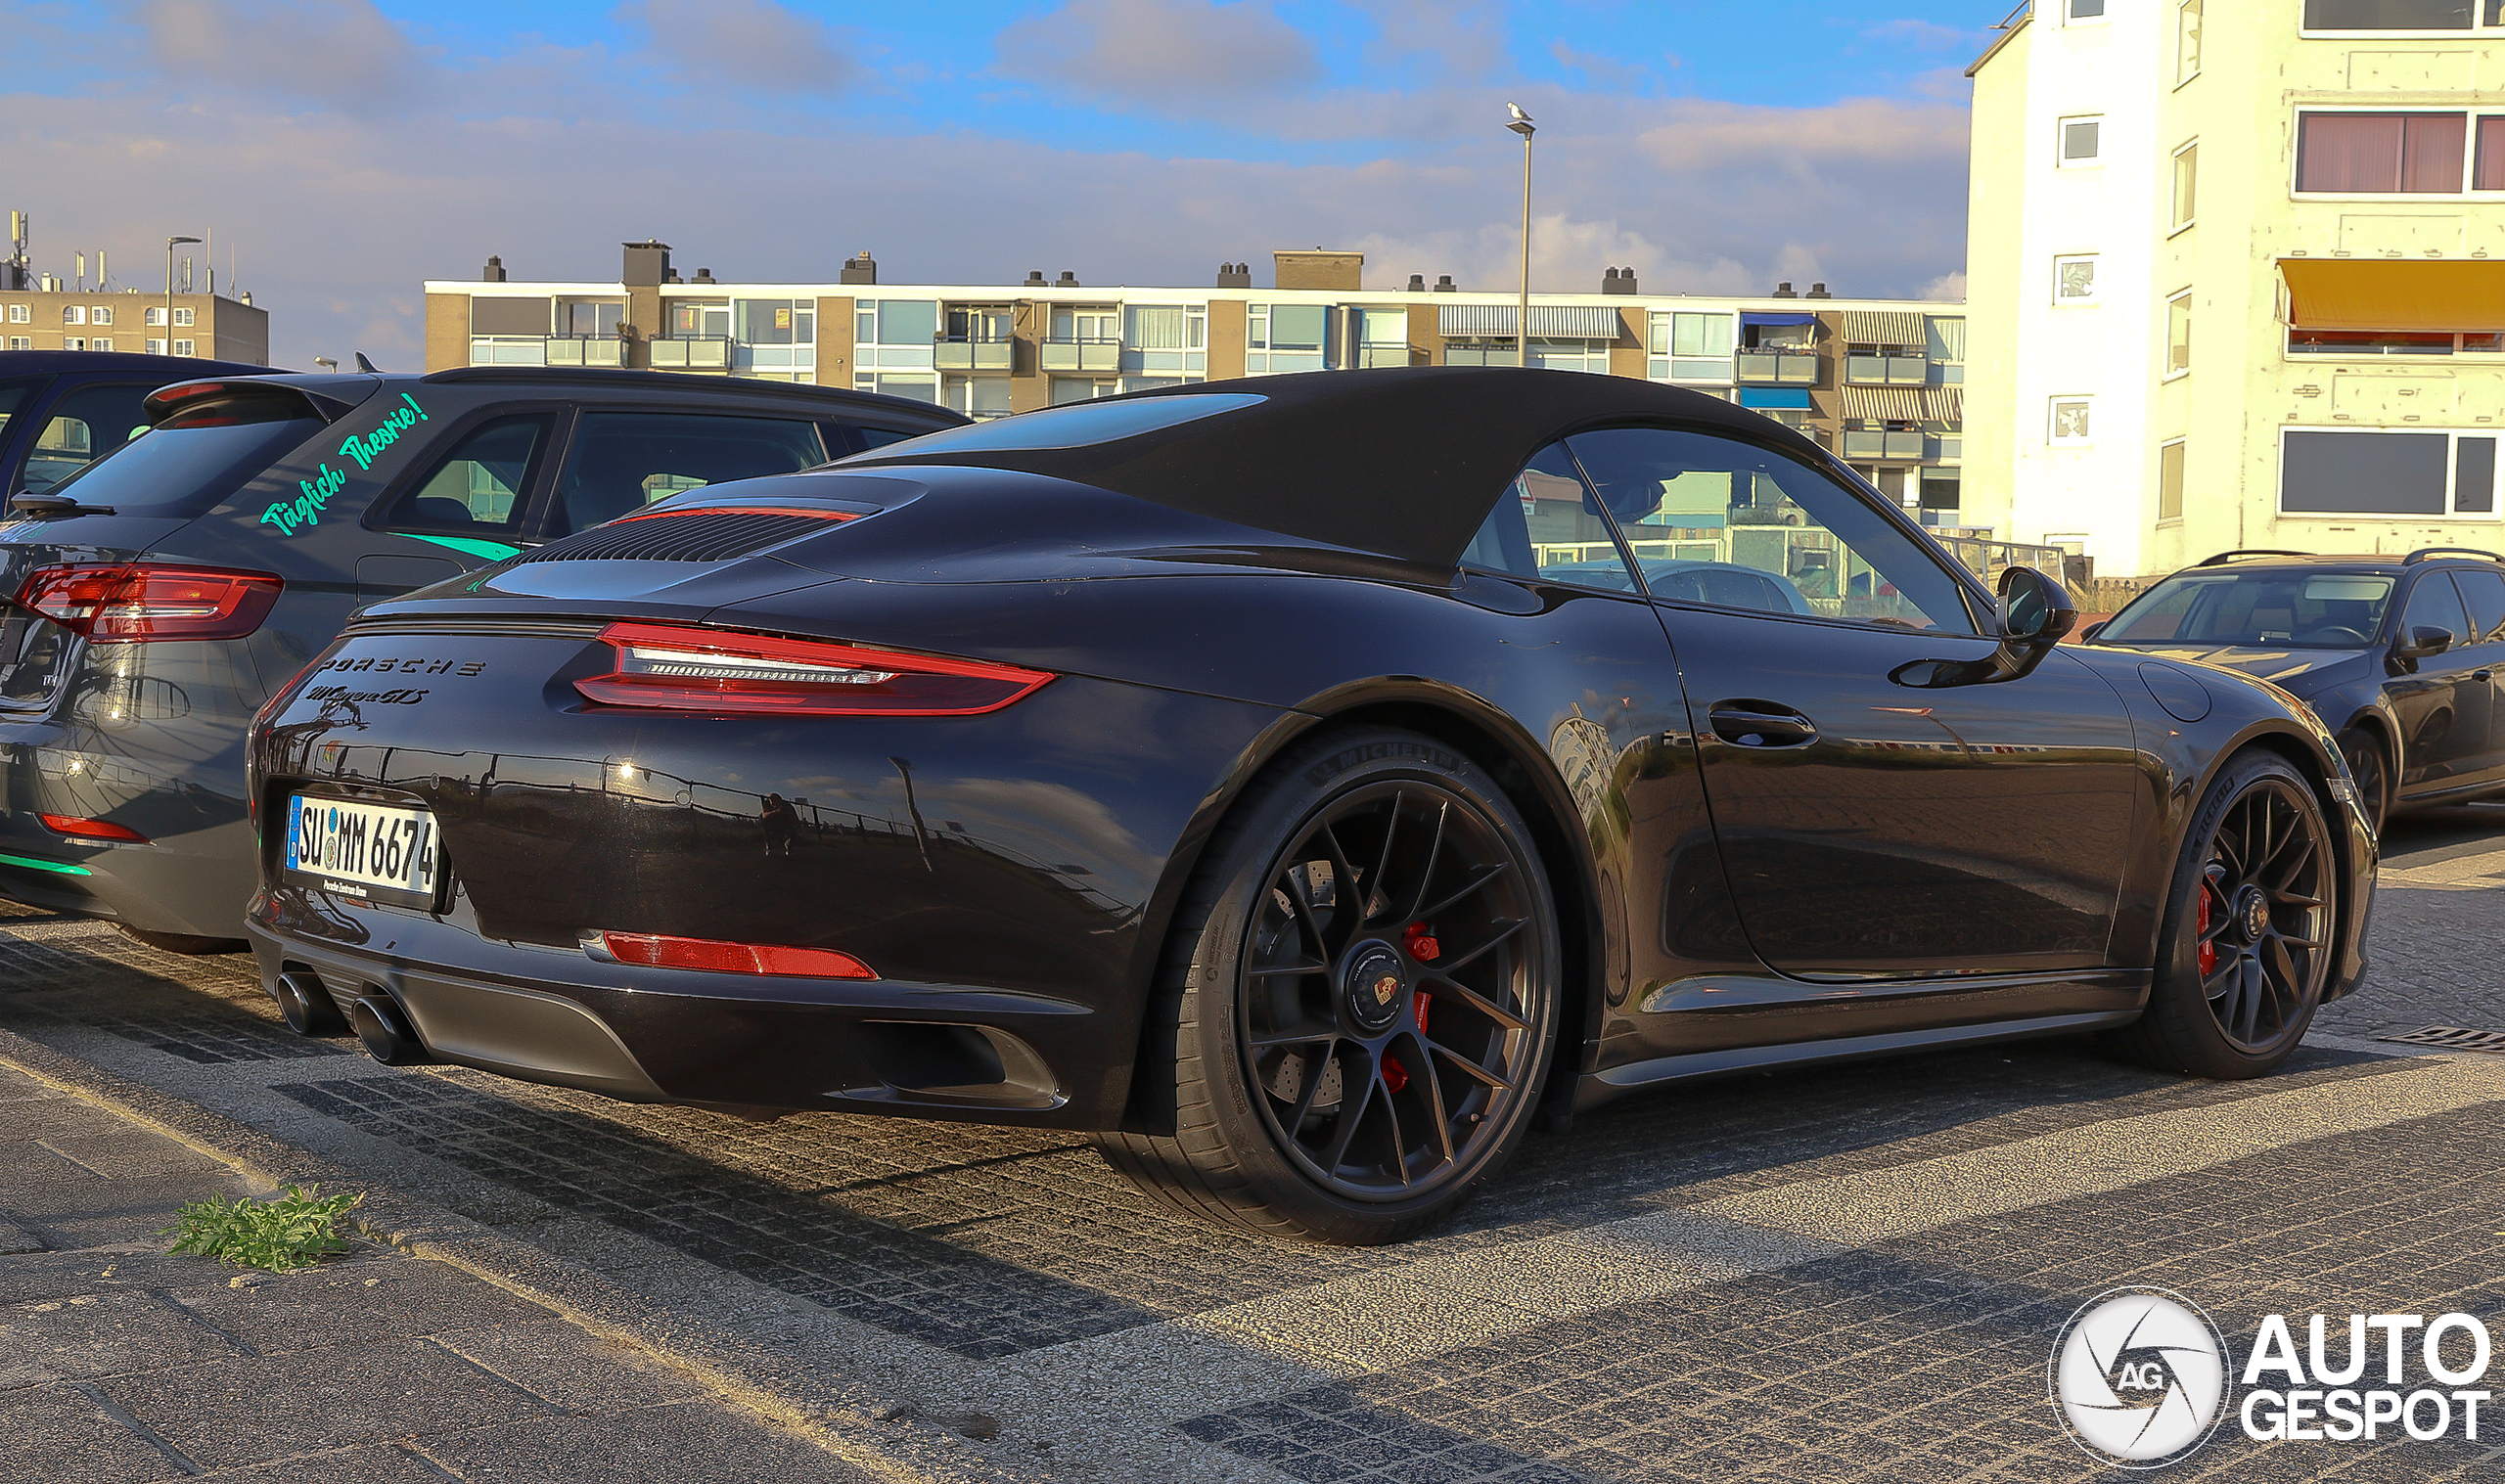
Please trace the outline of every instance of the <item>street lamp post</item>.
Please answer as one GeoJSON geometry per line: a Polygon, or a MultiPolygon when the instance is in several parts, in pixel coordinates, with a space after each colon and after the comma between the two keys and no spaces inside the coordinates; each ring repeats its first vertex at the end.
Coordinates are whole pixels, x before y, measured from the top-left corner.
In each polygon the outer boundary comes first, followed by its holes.
{"type": "Polygon", "coordinates": [[[1507,127],[1521,136],[1524,146],[1521,270],[1517,332],[1517,367],[1527,367],[1528,278],[1530,267],[1531,185],[1531,146],[1535,128],[1531,117],[1517,104],[1509,102],[1507,107],[1512,116],[1507,127]]]}
{"type": "Polygon", "coordinates": [[[173,352],[173,338],[171,332],[174,327],[173,312],[173,269],[174,247],[181,244],[196,244],[202,242],[202,238],[187,236],[175,236],[167,238],[166,250],[166,289],[164,348],[168,355],[173,352]]]}

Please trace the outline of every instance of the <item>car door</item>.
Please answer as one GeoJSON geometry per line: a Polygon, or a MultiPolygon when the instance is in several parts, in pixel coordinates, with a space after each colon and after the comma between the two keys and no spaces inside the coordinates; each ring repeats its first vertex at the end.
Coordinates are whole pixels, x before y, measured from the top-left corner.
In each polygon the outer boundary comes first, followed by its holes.
{"type": "Polygon", "coordinates": [[[2400,619],[2392,643],[2405,644],[2418,628],[2440,628],[2453,636],[2453,645],[2441,653],[2420,656],[2412,669],[2391,678],[2385,687],[2401,733],[2398,796],[2443,792],[2477,784],[2486,775],[2492,677],[2497,655],[2476,629],[2450,571],[2422,568],[2402,599],[2400,619]]]}
{"type": "Polygon", "coordinates": [[[1918,659],[1981,659],[1994,650],[1942,559],[1864,493],[1793,452],[1696,430],[1646,427],[1577,434],[1568,442],[1628,541],[1682,667],[1703,784],[1740,920],[1761,960],[1789,976],[1902,976],[2089,968],[2106,965],[2135,801],[2135,755],[2130,715],[2113,688],[2076,658],[2057,652],[2018,682],[1916,691],[1890,676],[1918,659]]]}
{"type": "Polygon", "coordinates": [[[773,417],[652,408],[643,410],[590,409],[579,413],[553,494],[536,533],[550,540],[627,515],[664,497],[693,488],[811,468],[828,461],[828,448],[817,423],[803,417],[773,417]]]}
{"type": "Polygon", "coordinates": [[[2485,567],[2458,567],[2449,572],[2466,608],[2469,628],[2465,643],[2472,665],[2470,684],[2484,687],[2477,731],[2481,740],[2469,764],[2479,781],[2505,783],[2505,572],[2485,567]]]}

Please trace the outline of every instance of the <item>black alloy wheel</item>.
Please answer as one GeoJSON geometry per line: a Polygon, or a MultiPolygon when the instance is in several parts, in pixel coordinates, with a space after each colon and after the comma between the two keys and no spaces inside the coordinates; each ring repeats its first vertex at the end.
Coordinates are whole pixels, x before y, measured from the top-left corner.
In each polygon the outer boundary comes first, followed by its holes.
{"type": "Polygon", "coordinates": [[[2218,776],[2195,816],[2169,904],[2148,1011],[2117,1038],[2137,1058],[2209,1077],[2236,1078],[2265,1075],[2292,1055],[2312,1019],[2332,971],[2342,867],[2330,820],[2310,782],[2275,754],[2254,753],[2236,759],[2218,776]]]}
{"type": "Polygon", "coordinates": [[[1347,1198],[1379,1202],[1427,1195],[1469,1177],[1532,1083],[1532,1030],[1524,935],[1535,927],[1529,893],[1515,852],[1472,801],[1427,782],[1381,783],[1330,800],[1277,861],[1241,967],[1239,1043],[1269,1137],[1309,1179],[1347,1198]]]}
{"type": "Polygon", "coordinates": [[[2393,771],[2388,759],[2385,745],[2374,733],[2361,726],[2345,731],[2338,740],[2340,749],[2358,791],[2360,804],[2371,826],[2379,834],[2385,824],[2391,801],[2391,781],[2393,771]]]}
{"type": "Polygon", "coordinates": [[[1449,1213],[1502,1164],[1526,1131],[1556,1034],[1562,976],[1559,933],[1546,877],[1518,811],[1480,768],[1426,737],[1370,729],[1336,735],[1291,750],[1258,780],[1211,840],[1170,936],[1165,980],[1140,1062],[1133,1128],[1099,1138],[1106,1158],[1151,1193],[1191,1214],[1267,1232],[1351,1245],[1398,1240],[1449,1213]]]}

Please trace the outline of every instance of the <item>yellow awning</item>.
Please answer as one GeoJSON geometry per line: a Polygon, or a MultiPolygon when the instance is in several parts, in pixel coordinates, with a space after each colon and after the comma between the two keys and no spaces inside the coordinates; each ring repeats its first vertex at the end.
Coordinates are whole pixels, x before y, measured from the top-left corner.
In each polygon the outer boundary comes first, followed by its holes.
{"type": "Polygon", "coordinates": [[[2290,292],[2290,324],[2299,330],[2488,333],[2505,332],[2505,261],[2286,258],[2278,263],[2290,292]]]}

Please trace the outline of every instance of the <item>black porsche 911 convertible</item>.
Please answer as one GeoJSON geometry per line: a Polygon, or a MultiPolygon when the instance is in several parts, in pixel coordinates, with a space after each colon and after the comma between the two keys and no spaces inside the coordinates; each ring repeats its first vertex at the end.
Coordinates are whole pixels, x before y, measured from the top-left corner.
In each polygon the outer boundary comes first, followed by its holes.
{"type": "Polygon", "coordinates": [[[2320,1004],[2358,983],[2377,848],[2335,746],[2311,713],[2269,685],[2218,669],[2056,646],[2075,614],[2058,583],[2017,568],[1991,594],[1843,467],[1795,433],[1706,396],[1596,375],[1435,368],[1275,378],[1117,397],[924,436],[807,472],[708,487],[371,609],[262,713],[251,755],[263,872],[250,922],[265,982],[298,1030],[355,1033],[382,1061],[442,1060],[634,1100],[847,1110],[1082,1129],[1141,1186],[1199,1216],[1344,1243],[1394,1240],[1446,1213],[1502,1164],[1530,1124],[1674,1079],[2001,1038],[2100,1030],[2137,1057],[2212,1077],[2258,1076],[2288,1057],[2320,1004]]]}

